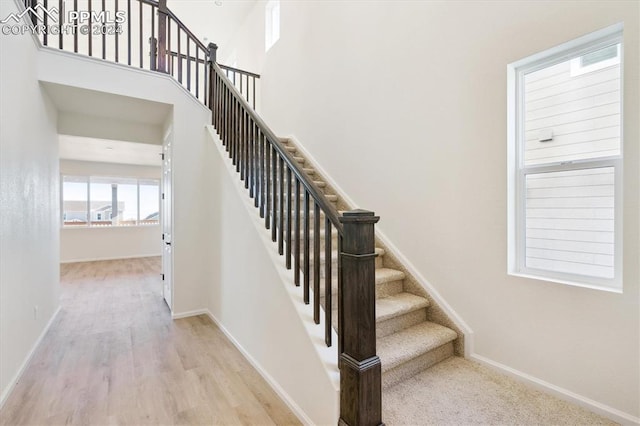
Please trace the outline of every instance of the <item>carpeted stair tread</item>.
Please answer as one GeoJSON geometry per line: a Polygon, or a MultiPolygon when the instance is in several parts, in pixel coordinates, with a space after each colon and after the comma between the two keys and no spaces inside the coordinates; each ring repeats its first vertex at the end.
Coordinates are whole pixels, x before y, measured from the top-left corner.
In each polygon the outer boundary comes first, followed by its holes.
{"type": "Polygon", "coordinates": [[[405,276],[404,272],[398,270],[387,268],[380,268],[375,270],[375,281],[376,285],[388,282],[403,280],[405,276]]]}
{"type": "Polygon", "coordinates": [[[376,300],[376,321],[381,322],[419,309],[423,309],[429,306],[428,299],[408,293],[404,292],[376,300]]]}
{"type": "Polygon", "coordinates": [[[457,335],[456,332],[448,328],[431,322],[424,322],[379,339],[377,343],[378,353],[381,360],[383,372],[390,370],[406,362],[441,346],[456,339],[457,335]]]}

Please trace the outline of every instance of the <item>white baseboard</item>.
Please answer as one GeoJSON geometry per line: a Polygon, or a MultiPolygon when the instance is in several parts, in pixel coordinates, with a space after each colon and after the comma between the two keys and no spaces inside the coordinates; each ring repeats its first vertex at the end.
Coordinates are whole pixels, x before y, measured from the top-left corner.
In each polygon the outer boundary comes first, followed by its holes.
{"type": "Polygon", "coordinates": [[[36,341],[32,346],[30,351],[15,375],[8,385],[3,391],[0,397],[0,408],[1,410],[6,401],[18,382],[31,361],[32,357],[57,317],[61,309],[61,305],[59,305],[55,312],[49,320],[45,327],[36,341]]]}
{"type": "Polygon", "coordinates": [[[90,258],[75,259],[67,260],[61,260],[60,262],[61,264],[86,262],[101,261],[116,260],[133,259],[151,257],[160,257],[163,255],[160,253],[156,254],[146,254],[127,256],[104,257],[90,258]]]}
{"type": "Polygon", "coordinates": [[[306,414],[295,402],[290,396],[271,375],[267,372],[262,367],[242,346],[225,328],[210,311],[206,310],[206,312],[209,317],[220,329],[249,362],[259,373],[298,418],[304,425],[312,425],[314,424],[306,414]]]}
{"type": "Polygon", "coordinates": [[[640,418],[634,416],[565,389],[547,382],[525,373],[502,364],[480,355],[472,353],[469,358],[500,372],[527,384],[535,388],[551,394],[563,400],[573,403],[593,412],[608,418],[623,425],[640,425],[640,418]]]}
{"type": "Polygon", "coordinates": [[[247,360],[259,373],[298,418],[304,425],[313,425],[313,423],[304,412],[282,388],[261,366],[226,329],[208,309],[201,309],[171,315],[173,319],[185,318],[204,314],[208,316],[241,353],[247,360]]]}
{"type": "Polygon", "coordinates": [[[211,315],[207,309],[199,309],[197,310],[187,311],[179,313],[172,313],[172,319],[178,319],[196,316],[205,314],[209,316],[211,315]]]}

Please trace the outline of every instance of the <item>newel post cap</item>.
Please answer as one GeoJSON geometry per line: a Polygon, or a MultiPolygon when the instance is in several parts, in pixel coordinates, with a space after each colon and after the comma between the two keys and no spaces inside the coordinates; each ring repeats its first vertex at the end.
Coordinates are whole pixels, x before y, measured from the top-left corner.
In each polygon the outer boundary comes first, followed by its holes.
{"type": "Polygon", "coordinates": [[[353,222],[362,223],[377,223],[381,217],[375,215],[374,211],[370,211],[361,209],[354,209],[356,210],[347,211],[342,214],[339,218],[341,223],[355,223],[353,222]]]}

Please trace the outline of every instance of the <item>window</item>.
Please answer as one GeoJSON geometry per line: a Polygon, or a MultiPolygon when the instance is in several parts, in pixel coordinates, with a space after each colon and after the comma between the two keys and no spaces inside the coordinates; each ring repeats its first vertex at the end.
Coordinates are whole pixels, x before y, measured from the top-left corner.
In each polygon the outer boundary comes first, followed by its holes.
{"type": "Polygon", "coordinates": [[[71,176],[62,176],[62,216],[63,226],[90,226],[94,227],[115,226],[151,225],[159,224],[159,180],[153,179],[120,178],[100,177],[71,176]]]}
{"type": "Polygon", "coordinates": [[[267,52],[278,40],[280,35],[280,0],[271,0],[267,2],[265,9],[265,48],[267,52]]]}
{"type": "Polygon", "coordinates": [[[509,65],[508,69],[509,199],[509,273],[546,280],[614,291],[622,291],[622,219],[622,51],[622,27],[616,25],[509,65]]]}

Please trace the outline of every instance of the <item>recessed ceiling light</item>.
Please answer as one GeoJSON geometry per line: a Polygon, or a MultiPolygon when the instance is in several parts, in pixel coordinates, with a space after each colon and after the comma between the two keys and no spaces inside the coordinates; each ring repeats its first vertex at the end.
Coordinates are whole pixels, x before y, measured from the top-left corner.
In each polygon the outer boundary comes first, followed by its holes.
{"type": "Polygon", "coordinates": [[[222,0],[215,0],[214,2],[216,6],[222,6],[223,2],[222,4],[222,0]]]}
{"type": "Polygon", "coordinates": [[[111,146],[105,148],[108,150],[113,150],[113,147],[109,147],[111,146]]]}

